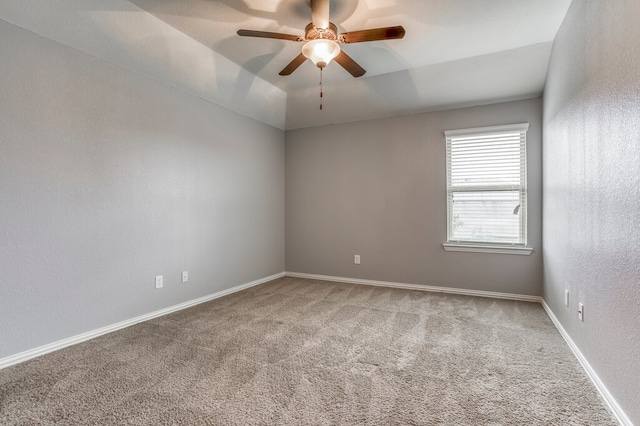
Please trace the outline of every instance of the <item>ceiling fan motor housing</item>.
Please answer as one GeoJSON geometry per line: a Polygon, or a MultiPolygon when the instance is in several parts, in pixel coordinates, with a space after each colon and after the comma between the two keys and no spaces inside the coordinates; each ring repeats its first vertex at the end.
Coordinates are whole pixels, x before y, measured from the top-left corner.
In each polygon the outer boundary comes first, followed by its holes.
{"type": "Polygon", "coordinates": [[[326,39],[336,41],[338,40],[338,33],[336,25],[330,22],[328,28],[316,28],[313,23],[309,23],[305,28],[305,40],[326,39]]]}

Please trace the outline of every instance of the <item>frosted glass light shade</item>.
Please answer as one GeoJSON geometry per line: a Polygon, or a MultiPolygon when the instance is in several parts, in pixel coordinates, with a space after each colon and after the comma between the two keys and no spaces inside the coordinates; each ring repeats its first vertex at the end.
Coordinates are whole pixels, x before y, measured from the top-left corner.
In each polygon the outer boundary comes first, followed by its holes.
{"type": "Polygon", "coordinates": [[[303,47],[302,50],[303,55],[314,63],[318,67],[322,69],[333,59],[340,53],[340,48],[337,42],[325,39],[318,39],[307,42],[303,47]]]}

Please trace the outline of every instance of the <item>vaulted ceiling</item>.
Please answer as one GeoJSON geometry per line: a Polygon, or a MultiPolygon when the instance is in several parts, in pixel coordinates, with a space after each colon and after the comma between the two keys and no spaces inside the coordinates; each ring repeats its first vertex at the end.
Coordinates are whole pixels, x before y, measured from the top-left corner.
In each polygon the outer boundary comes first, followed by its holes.
{"type": "Polygon", "coordinates": [[[290,76],[279,76],[279,71],[300,53],[302,43],[281,40],[241,37],[235,33],[239,29],[274,31],[303,36],[305,27],[312,19],[308,0],[59,0],[48,2],[33,0],[3,0],[0,9],[1,19],[120,66],[136,71],[277,127],[290,129],[533,97],[542,94],[552,42],[572,0],[331,0],[330,16],[340,32],[396,25],[402,25],[407,30],[404,39],[343,45],[343,50],[368,71],[357,80],[334,62],[324,70],[324,109],[319,111],[319,70],[308,60],[290,76]]]}

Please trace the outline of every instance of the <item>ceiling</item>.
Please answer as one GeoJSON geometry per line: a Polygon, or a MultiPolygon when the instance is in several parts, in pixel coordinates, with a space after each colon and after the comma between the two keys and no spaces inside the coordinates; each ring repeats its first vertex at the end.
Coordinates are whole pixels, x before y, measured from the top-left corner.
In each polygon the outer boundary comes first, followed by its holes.
{"type": "Polygon", "coordinates": [[[55,0],[56,6],[45,6],[38,0],[5,0],[0,7],[0,18],[124,67],[138,71],[280,128],[291,129],[534,97],[542,94],[552,42],[571,2],[564,0],[331,0],[331,19],[341,32],[402,24],[406,30],[405,39],[342,45],[343,49],[368,72],[356,80],[336,63],[329,64],[323,73],[324,109],[319,111],[319,70],[308,60],[290,76],[278,76],[279,71],[301,52],[302,43],[288,41],[236,36],[237,29],[273,31],[303,36],[303,29],[312,19],[308,0],[55,0]],[[216,85],[207,80],[211,70],[217,74],[216,85]],[[283,109],[281,115],[272,116],[275,109],[283,109]],[[228,68],[222,79],[220,68],[228,68]]]}

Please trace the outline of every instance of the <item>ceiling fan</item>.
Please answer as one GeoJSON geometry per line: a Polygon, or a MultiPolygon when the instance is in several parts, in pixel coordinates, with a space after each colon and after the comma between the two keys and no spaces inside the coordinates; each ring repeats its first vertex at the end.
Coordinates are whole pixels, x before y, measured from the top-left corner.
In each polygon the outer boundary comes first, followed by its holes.
{"type": "Polygon", "coordinates": [[[312,20],[306,27],[304,37],[289,34],[241,29],[237,31],[238,35],[243,36],[287,40],[297,42],[307,42],[303,45],[301,53],[288,64],[278,75],[289,75],[299,67],[306,59],[310,59],[321,71],[333,59],[354,77],[361,77],[366,71],[340,48],[339,43],[346,44],[381,40],[402,39],[405,34],[405,29],[401,26],[384,27],[343,33],[339,33],[335,24],[329,21],[330,5],[330,0],[310,0],[312,20]]]}

